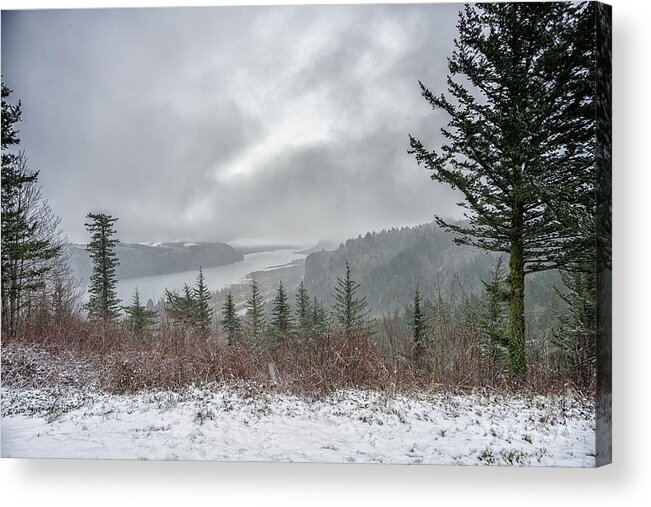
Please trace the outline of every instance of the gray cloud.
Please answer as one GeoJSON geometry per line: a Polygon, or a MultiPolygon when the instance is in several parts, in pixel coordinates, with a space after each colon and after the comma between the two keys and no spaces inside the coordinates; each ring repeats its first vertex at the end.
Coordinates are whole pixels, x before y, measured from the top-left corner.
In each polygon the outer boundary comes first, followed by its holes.
{"type": "Polygon", "coordinates": [[[439,92],[446,84],[446,58],[452,49],[458,5],[369,6],[250,7],[2,12],[2,77],[23,102],[22,144],[33,168],[40,170],[44,191],[71,240],[85,240],[84,217],[89,210],[106,210],[119,217],[120,238],[124,241],[261,239],[295,241],[346,237],[385,227],[422,223],[438,215],[458,216],[455,193],[430,181],[427,173],[407,153],[409,132],[436,144],[444,117],[431,111],[419,92],[418,79],[439,92]]]}

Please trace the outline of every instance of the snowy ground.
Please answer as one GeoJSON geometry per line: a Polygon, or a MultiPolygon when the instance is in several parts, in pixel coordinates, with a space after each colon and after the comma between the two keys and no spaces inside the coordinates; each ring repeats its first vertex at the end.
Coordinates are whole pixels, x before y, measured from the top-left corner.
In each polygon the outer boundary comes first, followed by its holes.
{"type": "Polygon", "coordinates": [[[498,395],[427,395],[386,397],[380,393],[361,391],[342,391],[317,401],[286,395],[263,393],[251,388],[218,386],[189,389],[183,392],[152,392],[120,396],[103,393],[95,387],[82,388],[75,386],[46,388],[2,388],[2,457],[109,458],[326,462],[464,464],[594,466],[594,409],[592,404],[563,397],[525,397],[498,395]]]}
{"type": "Polygon", "coordinates": [[[98,365],[66,355],[53,355],[36,347],[2,346],[1,453],[3,457],[110,458],[152,459],[403,463],[594,466],[594,403],[569,396],[557,397],[480,394],[453,395],[426,393],[390,396],[376,392],[353,390],[341,391],[318,400],[267,392],[252,384],[236,386],[215,385],[175,392],[146,392],[130,395],[108,394],[100,388],[98,365]]]}

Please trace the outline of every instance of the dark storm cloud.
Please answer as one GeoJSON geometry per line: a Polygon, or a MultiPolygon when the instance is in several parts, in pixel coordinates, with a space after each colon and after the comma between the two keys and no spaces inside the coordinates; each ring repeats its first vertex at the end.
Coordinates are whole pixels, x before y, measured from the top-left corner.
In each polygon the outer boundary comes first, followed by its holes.
{"type": "Polygon", "coordinates": [[[458,215],[454,193],[432,182],[406,151],[410,132],[436,145],[445,117],[432,111],[418,92],[418,79],[440,92],[446,84],[446,58],[452,50],[458,4],[406,6],[331,6],[4,12],[2,19],[2,76],[24,104],[21,138],[32,167],[40,170],[44,190],[71,240],[84,240],[83,217],[90,210],[105,210],[119,217],[120,238],[127,241],[268,239],[294,241],[345,237],[385,227],[428,222],[435,215],[458,215]]]}

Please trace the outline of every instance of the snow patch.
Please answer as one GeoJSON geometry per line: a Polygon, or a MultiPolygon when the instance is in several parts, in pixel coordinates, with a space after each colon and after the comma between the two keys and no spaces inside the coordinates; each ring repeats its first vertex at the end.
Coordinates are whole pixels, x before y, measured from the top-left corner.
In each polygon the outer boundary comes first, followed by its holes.
{"type": "Polygon", "coordinates": [[[59,388],[2,388],[2,457],[135,459],[360,463],[419,463],[453,465],[528,465],[594,467],[594,403],[567,397],[482,394],[454,395],[428,393],[390,396],[373,391],[343,390],[318,400],[260,391],[253,386],[242,388],[215,386],[188,389],[181,392],[149,392],[121,396],[72,386],[59,388]]]}

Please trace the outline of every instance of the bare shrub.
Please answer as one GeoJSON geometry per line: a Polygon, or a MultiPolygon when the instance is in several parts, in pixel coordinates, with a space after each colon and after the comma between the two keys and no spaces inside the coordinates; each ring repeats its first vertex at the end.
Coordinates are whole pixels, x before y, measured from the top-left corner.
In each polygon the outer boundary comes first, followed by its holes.
{"type": "MultiPolygon", "coordinates": [[[[222,336],[201,334],[163,319],[159,326],[138,337],[124,324],[90,322],[76,314],[59,315],[56,319],[36,313],[21,331],[3,344],[3,359],[9,347],[16,345],[46,350],[52,357],[92,364],[103,389],[118,393],[131,393],[146,389],[176,390],[191,385],[228,382],[254,384],[263,389],[272,389],[316,396],[343,388],[357,388],[399,392],[415,389],[441,389],[450,390],[483,388],[524,390],[539,392],[559,391],[569,388],[551,354],[544,360],[531,361],[527,379],[515,384],[508,379],[502,366],[482,348],[482,335],[469,320],[442,316],[439,327],[430,338],[426,358],[416,357],[407,335],[402,330],[387,326],[382,340],[367,331],[348,335],[338,332],[298,334],[294,333],[267,339],[262,346],[254,348],[243,340],[231,344],[222,336]]],[[[21,365],[21,376],[30,375],[30,364],[21,365]]]]}

